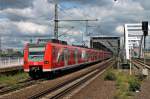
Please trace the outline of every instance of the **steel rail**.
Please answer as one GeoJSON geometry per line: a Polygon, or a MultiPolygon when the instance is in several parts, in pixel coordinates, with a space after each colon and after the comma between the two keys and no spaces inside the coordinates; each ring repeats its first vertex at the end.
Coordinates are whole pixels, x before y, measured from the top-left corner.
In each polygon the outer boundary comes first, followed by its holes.
{"type": "Polygon", "coordinates": [[[146,68],[150,69],[150,65],[145,64],[140,60],[134,60],[135,62],[141,65],[146,67],[146,68]]]}
{"type": "MultiPolygon", "coordinates": [[[[108,60],[110,61],[106,61],[105,63],[101,64],[103,66],[99,66],[93,70],[91,70],[87,72],[84,74],[81,75],[83,76],[73,78],[65,82],[63,82],[60,84],[54,87],[40,92],[41,93],[34,94],[34,95],[29,97],[29,99],[35,99],[40,98],[50,93],[54,92],[67,85],[85,76],[89,74],[95,70],[96,70],[96,71],[87,78],[83,79],[82,82],[85,81],[90,78],[94,75],[97,75],[95,74],[105,69],[108,65],[108,64],[112,62],[112,60],[108,60]],[[98,68],[100,70],[97,71],[98,68]]],[[[63,91],[62,93],[61,91],[61,93],[55,95],[50,98],[55,98],[56,99],[58,97],[62,96],[63,91]]],[[[78,85],[79,84],[74,84],[74,86],[78,85]]],[[[63,92],[65,93],[67,92],[65,91],[63,92]]],[[[66,88],[69,89],[71,88],[66,88]]]]}

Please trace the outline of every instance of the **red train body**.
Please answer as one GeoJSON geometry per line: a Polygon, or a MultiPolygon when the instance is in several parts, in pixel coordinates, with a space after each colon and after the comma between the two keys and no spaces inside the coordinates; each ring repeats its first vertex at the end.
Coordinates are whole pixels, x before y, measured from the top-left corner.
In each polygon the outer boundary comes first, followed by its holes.
{"type": "Polygon", "coordinates": [[[24,53],[24,70],[25,72],[29,72],[30,76],[34,78],[35,76],[45,72],[52,72],[54,71],[66,69],[74,67],[79,66],[82,64],[90,63],[103,60],[111,57],[111,52],[101,50],[97,50],[85,48],[73,46],[66,45],[54,43],[48,42],[44,44],[28,44],[25,46],[24,53]]]}

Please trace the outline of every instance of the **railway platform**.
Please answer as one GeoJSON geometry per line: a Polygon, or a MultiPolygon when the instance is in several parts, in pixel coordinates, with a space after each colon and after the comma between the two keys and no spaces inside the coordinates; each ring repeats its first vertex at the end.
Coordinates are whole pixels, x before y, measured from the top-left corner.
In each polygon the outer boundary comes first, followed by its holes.
{"type": "Polygon", "coordinates": [[[23,58],[8,58],[2,59],[1,57],[0,62],[0,74],[2,74],[6,72],[9,72],[18,70],[22,70],[23,68],[22,69],[23,63],[23,58]]]}
{"type": "Polygon", "coordinates": [[[22,65],[18,65],[14,66],[7,67],[3,68],[0,68],[0,74],[4,74],[10,72],[16,71],[21,70],[19,71],[23,70],[22,65]]]}

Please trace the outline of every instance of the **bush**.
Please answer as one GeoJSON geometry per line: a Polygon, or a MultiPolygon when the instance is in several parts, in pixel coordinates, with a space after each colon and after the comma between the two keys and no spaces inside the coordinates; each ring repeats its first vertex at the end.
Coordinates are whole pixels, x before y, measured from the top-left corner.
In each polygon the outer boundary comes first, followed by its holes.
{"type": "Polygon", "coordinates": [[[112,81],[116,80],[116,76],[115,73],[109,71],[106,75],[105,74],[104,80],[112,80],[112,81]]]}
{"type": "Polygon", "coordinates": [[[141,84],[140,86],[140,82],[136,79],[132,79],[134,80],[130,80],[129,83],[129,91],[133,91],[140,90],[141,84]]]}
{"type": "Polygon", "coordinates": [[[128,94],[130,93],[125,91],[120,91],[118,90],[115,94],[113,98],[114,99],[130,99],[128,94]]]}

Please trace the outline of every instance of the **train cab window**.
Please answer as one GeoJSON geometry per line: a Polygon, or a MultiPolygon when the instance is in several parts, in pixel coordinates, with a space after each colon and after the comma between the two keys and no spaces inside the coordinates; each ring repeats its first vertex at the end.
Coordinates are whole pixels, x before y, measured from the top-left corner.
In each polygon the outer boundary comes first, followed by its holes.
{"type": "Polygon", "coordinates": [[[44,57],[44,53],[45,49],[44,47],[31,47],[33,48],[29,48],[29,57],[28,55],[29,59],[29,60],[36,61],[42,61],[44,57]]]}

